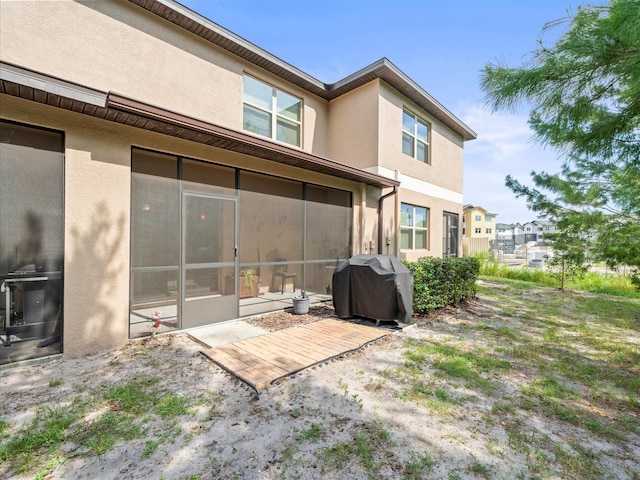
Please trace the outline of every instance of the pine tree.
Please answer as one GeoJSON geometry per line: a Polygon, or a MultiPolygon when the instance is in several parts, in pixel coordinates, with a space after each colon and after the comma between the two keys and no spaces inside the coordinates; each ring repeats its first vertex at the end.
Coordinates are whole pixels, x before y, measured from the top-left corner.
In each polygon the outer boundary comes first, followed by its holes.
{"type": "Polygon", "coordinates": [[[537,49],[525,65],[516,68],[490,63],[484,68],[481,79],[487,102],[494,110],[511,109],[523,104],[531,108],[529,123],[538,142],[551,147],[559,153],[559,173],[531,172],[534,188],[526,186],[511,176],[507,176],[506,184],[517,196],[526,198],[530,209],[557,223],[571,228],[572,235],[591,235],[593,239],[592,253],[612,267],[622,264],[640,268],[640,0],[613,0],[607,5],[579,7],[573,16],[546,25],[543,31],[568,25],[567,29],[553,45],[547,46],[540,40],[537,49]]]}

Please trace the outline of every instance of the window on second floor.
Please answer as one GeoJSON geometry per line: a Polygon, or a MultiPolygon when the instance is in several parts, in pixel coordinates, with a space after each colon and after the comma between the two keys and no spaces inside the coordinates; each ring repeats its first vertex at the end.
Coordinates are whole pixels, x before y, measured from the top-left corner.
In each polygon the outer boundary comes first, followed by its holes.
{"type": "Polygon", "coordinates": [[[475,229],[475,233],[478,234],[480,234],[482,231],[481,227],[476,227],[475,229]]]}
{"type": "Polygon", "coordinates": [[[428,213],[428,208],[401,203],[401,219],[400,224],[401,230],[400,249],[427,249],[428,213]]]}
{"type": "Polygon", "coordinates": [[[490,215],[486,215],[485,217],[485,221],[487,222],[491,222],[492,220],[492,216],[490,215]]]}
{"type": "Polygon", "coordinates": [[[429,147],[430,127],[428,123],[406,109],[403,112],[403,117],[402,126],[403,130],[402,139],[402,152],[425,163],[430,164],[429,153],[429,147]]]}
{"type": "Polygon", "coordinates": [[[244,74],[243,105],[243,129],[264,136],[295,146],[301,146],[302,100],[259,80],[244,74]]]}
{"type": "Polygon", "coordinates": [[[492,228],[486,228],[486,232],[487,234],[491,234],[492,232],[492,228]]]}
{"type": "Polygon", "coordinates": [[[482,216],[480,215],[475,215],[475,221],[480,221],[482,220],[482,216]]]}

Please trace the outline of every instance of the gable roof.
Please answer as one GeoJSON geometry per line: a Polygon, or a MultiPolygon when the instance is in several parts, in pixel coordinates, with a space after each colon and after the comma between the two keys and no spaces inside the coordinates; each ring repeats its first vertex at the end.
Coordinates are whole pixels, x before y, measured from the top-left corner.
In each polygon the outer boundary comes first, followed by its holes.
{"type": "Polygon", "coordinates": [[[326,100],[332,100],[375,79],[383,80],[460,136],[466,141],[477,138],[477,134],[387,59],[383,58],[339,81],[331,84],[326,84],[313,77],[190,9],[172,0],[128,0],[144,9],[263,69],[326,100]]]}
{"type": "Polygon", "coordinates": [[[477,205],[479,206],[475,206],[470,204],[465,204],[463,207],[463,212],[469,212],[478,209],[478,210],[482,210],[487,215],[493,216],[497,216],[499,214],[488,212],[484,207],[477,205]]]}

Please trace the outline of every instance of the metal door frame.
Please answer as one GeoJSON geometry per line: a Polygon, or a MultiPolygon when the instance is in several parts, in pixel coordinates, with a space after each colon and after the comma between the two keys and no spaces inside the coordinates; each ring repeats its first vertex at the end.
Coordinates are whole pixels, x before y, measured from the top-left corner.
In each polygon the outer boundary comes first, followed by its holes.
{"type": "Polygon", "coordinates": [[[235,196],[228,196],[216,194],[210,194],[198,191],[184,190],[181,193],[181,219],[180,223],[181,233],[180,256],[180,293],[179,302],[180,328],[185,329],[212,324],[238,317],[239,304],[237,287],[234,281],[234,286],[233,295],[227,295],[226,303],[223,308],[212,311],[212,320],[208,323],[199,323],[196,325],[187,325],[185,320],[186,286],[186,274],[188,267],[186,260],[186,232],[185,223],[187,219],[186,212],[187,206],[186,197],[198,197],[221,201],[228,201],[233,202],[234,210],[233,246],[234,250],[233,262],[216,262],[197,265],[201,268],[216,267],[233,267],[234,278],[237,278],[238,272],[238,257],[237,253],[238,229],[238,198],[235,196]],[[230,306],[233,305],[233,312],[230,306]]]}
{"type": "Polygon", "coordinates": [[[460,215],[456,213],[451,212],[443,211],[443,242],[444,240],[443,249],[443,257],[447,258],[453,256],[458,256],[460,248],[460,234],[459,230],[460,226],[460,215]],[[455,238],[455,242],[456,248],[455,255],[448,251],[450,243],[452,237],[450,233],[451,228],[450,227],[452,218],[456,218],[455,226],[456,234],[455,238]]]}

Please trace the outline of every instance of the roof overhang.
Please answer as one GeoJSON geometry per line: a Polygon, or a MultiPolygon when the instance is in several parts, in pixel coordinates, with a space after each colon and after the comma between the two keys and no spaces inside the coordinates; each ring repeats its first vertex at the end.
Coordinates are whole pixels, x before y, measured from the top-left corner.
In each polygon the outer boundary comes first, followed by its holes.
{"type": "Polygon", "coordinates": [[[398,186],[400,182],[294,148],[220,126],[155,106],[111,92],[102,92],[0,61],[0,93],[64,109],[110,121],[247,155],[278,163],[382,188],[398,186]]]}
{"type": "Polygon", "coordinates": [[[129,0],[129,1],[158,16],[265,70],[326,100],[334,99],[376,79],[384,80],[399,92],[459,135],[466,141],[476,139],[478,134],[442,105],[386,58],[384,58],[333,84],[326,84],[320,81],[228,30],[173,0],[129,0]]]}

